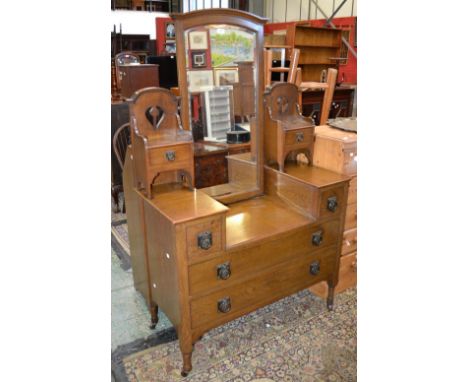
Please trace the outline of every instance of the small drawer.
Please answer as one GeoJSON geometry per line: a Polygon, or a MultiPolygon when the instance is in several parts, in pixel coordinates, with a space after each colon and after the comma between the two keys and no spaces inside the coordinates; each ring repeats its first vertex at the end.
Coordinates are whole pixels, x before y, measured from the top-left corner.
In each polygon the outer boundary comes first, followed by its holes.
{"type": "Polygon", "coordinates": [[[253,310],[261,304],[296,292],[322,280],[326,280],[334,270],[337,260],[335,247],[285,263],[276,267],[270,267],[268,272],[256,275],[244,281],[192,300],[191,305],[192,328],[207,327],[213,327],[253,310]]]}
{"type": "Polygon", "coordinates": [[[357,227],[357,203],[353,203],[353,204],[348,205],[346,209],[345,222],[344,230],[346,231],[357,227]]]}
{"type": "Polygon", "coordinates": [[[310,127],[308,128],[300,129],[296,130],[292,130],[286,131],[285,136],[285,144],[289,146],[292,145],[302,145],[302,144],[306,145],[312,143],[313,141],[314,136],[313,131],[314,127],[310,127]]]}
{"type": "Polygon", "coordinates": [[[224,246],[224,236],[222,228],[222,217],[218,216],[198,221],[194,224],[187,226],[186,230],[187,252],[189,259],[197,258],[221,251],[224,246]]]}
{"type": "Polygon", "coordinates": [[[164,171],[175,169],[180,169],[182,164],[187,163],[191,163],[193,160],[193,153],[190,142],[185,144],[173,145],[169,145],[164,147],[152,148],[150,151],[149,161],[151,166],[157,167],[161,167],[164,171]]]}
{"type": "Polygon", "coordinates": [[[343,233],[342,250],[340,254],[345,255],[351,252],[355,252],[357,248],[357,228],[353,228],[353,229],[348,230],[343,233]]]}
{"type": "Polygon", "coordinates": [[[343,208],[346,208],[346,204],[347,200],[344,199],[344,186],[338,186],[340,187],[335,187],[324,190],[321,192],[320,205],[320,218],[331,216],[339,216],[343,208]]]}

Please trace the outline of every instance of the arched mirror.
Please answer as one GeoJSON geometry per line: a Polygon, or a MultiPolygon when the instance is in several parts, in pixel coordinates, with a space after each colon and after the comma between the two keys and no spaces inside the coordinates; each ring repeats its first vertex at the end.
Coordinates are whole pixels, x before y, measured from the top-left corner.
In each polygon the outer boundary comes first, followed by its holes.
{"type": "Polygon", "coordinates": [[[181,102],[181,116],[184,129],[191,130],[195,139],[206,145],[222,145],[227,148],[224,162],[227,172],[224,183],[200,189],[223,203],[240,201],[263,193],[263,139],[262,135],[263,119],[262,97],[263,93],[263,26],[267,20],[245,12],[226,9],[211,9],[170,15],[175,21],[178,73],[181,102]]]}

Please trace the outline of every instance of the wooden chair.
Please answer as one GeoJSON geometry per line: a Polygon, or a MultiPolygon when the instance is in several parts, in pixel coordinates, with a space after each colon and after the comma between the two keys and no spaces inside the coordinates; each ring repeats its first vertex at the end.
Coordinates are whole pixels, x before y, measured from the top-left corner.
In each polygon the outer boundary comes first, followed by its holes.
{"type": "MultiPolygon", "coordinates": [[[[286,82],[291,83],[296,83],[296,74],[297,74],[300,51],[299,49],[291,49],[291,54],[289,59],[290,63],[289,67],[272,67],[273,56],[273,52],[270,48],[265,48],[264,52],[265,72],[264,70],[265,78],[265,88],[272,85],[271,77],[272,73],[287,73],[287,77],[286,82]]],[[[275,48],[277,46],[271,46],[271,48],[275,48]]],[[[283,48],[286,49],[287,45],[283,48]]]]}
{"type": "MultiPolygon", "coordinates": [[[[119,164],[121,171],[123,171],[125,155],[126,155],[127,148],[130,143],[130,123],[125,123],[118,128],[114,134],[112,143],[115,156],[119,164]]],[[[112,183],[112,195],[114,202],[116,206],[116,212],[120,211],[119,210],[119,193],[123,191],[123,185],[112,183]]],[[[125,204],[125,198],[124,200],[122,208],[122,213],[126,213],[125,204]]]]}
{"type": "Polygon", "coordinates": [[[299,89],[299,98],[298,102],[301,110],[302,110],[302,92],[313,89],[325,89],[324,94],[322,105],[320,118],[319,125],[325,125],[327,122],[329,116],[333,98],[334,91],[336,83],[337,74],[337,70],[333,68],[328,69],[326,78],[326,82],[302,82],[302,75],[300,67],[296,74],[296,80],[295,82],[299,89]]]}

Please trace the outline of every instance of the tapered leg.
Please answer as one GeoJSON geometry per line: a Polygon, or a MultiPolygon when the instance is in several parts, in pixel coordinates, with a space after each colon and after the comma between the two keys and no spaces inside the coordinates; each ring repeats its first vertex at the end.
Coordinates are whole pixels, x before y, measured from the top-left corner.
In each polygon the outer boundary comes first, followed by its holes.
{"type": "Polygon", "coordinates": [[[156,326],[158,322],[158,306],[155,304],[154,303],[151,307],[150,311],[151,317],[151,322],[150,329],[155,329],[156,326]]]}
{"type": "Polygon", "coordinates": [[[113,199],[114,205],[114,212],[119,212],[119,193],[117,188],[113,187],[111,189],[111,194],[113,199]]]}
{"type": "Polygon", "coordinates": [[[327,303],[327,307],[329,311],[331,311],[333,310],[334,302],[334,292],[335,286],[329,283],[328,284],[328,290],[327,303]]]}
{"type": "Polygon", "coordinates": [[[191,356],[192,358],[192,352],[188,352],[190,353],[182,353],[183,361],[183,367],[181,372],[181,376],[186,377],[188,374],[192,369],[191,356]]]}

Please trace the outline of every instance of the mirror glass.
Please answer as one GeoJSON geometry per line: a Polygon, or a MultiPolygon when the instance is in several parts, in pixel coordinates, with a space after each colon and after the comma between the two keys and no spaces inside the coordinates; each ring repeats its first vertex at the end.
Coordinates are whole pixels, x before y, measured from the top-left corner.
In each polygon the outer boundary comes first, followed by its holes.
{"type": "Polygon", "coordinates": [[[211,177],[210,186],[203,188],[203,191],[216,198],[256,189],[258,187],[256,162],[257,154],[255,125],[257,112],[256,97],[257,88],[256,81],[258,68],[255,60],[256,50],[256,33],[235,25],[216,25],[212,24],[189,29],[184,32],[189,108],[189,121],[195,143],[196,155],[216,154],[217,161],[214,166],[206,166],[196,169],[196,184],[211,177]],[[204,175],[203,171],[211,171],[204,175]]]}

